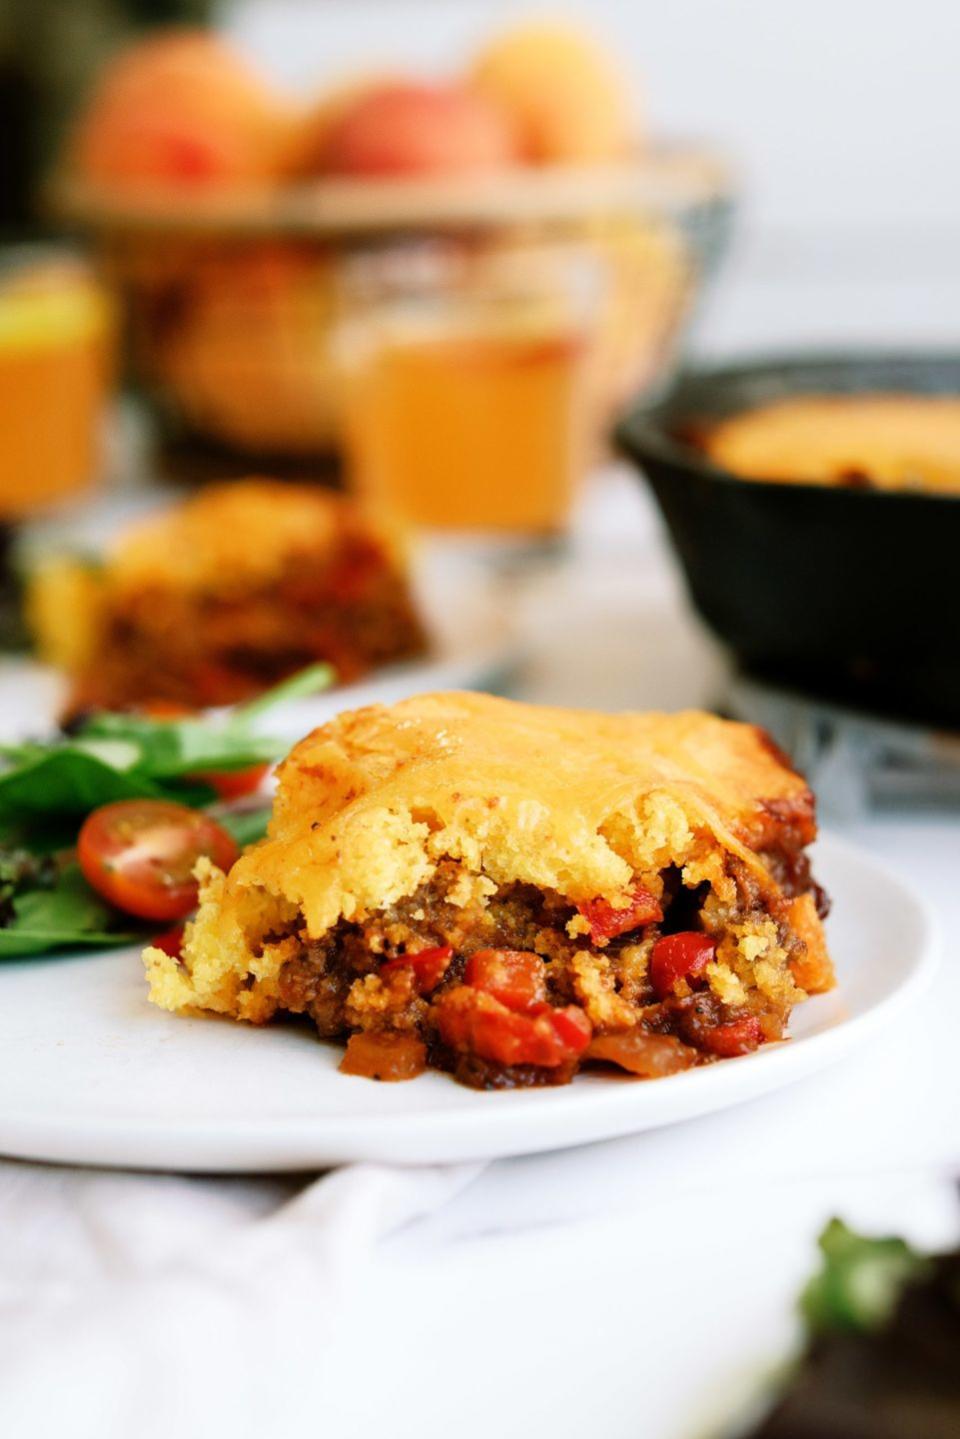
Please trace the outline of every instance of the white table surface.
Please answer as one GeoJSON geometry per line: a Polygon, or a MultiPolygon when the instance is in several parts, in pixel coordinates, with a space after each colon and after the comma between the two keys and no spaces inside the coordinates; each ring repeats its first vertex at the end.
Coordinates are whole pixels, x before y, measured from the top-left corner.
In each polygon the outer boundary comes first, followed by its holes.
{"type": "MultiPolygon", "coordinates": [[[[935,1003],[916,1006],[880,1044],[793,1088],[735,1110],[661,1132],[458,1174],[423,1206],[433,1212],[394,1232],[334,1282],[297,1222],[285,1229],[281,1288],[298,1289],[297,1328],[286,1337],[279,1300],[251,1303],[235,1273],[217,1292],[157,1289],[184,1255],[256,1238],[256,1227],[300,1189],[301,1181],[211,1180],[87,1175],[0,1162],[0,1339],[14,1357],[0,1365],[0,1430],[23,1435],[253,1435],[419,1436],[424,1439],[603,1435],[611,1439],[682,1439],[714,1429],[792,1340],[792,1297],[813,1263],[813,1238],[830,1214],[944,1244],[960,1233],[951,1177],[960,1173],[960,952],[960,829],[954,816],[929,814],[865,817],[846,831],[913,883],[938,914],[946,946],[935,1003]],[[31,1347],[19,1316],[29,1311],[38,1342],[31,1347]],[[23,1231],[23,1254],[9,1222],[13,1212],[23,1231]],[[44,1304],[34,1313],[29,1296],[42,1290],[44,1304]]],[[[689,614],[650,502],[623,470],[611,470],[585,501],[577,549],[564,572],[539,581],[518,607],[517,621],[532,650],[519,692],[529,700],[613,708],[709,704],[723,678],[723,659],[689,614]]]]}

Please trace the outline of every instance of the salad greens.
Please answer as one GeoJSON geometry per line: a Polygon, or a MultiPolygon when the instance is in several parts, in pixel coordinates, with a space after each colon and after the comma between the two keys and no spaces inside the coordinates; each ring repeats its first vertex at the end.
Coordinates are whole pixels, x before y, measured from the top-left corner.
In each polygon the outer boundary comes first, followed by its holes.
{"type": "Polygon", "coordinates": [[[18,895],[31,889],[42,890],[52,888],[57,879],[57,865],[50,855],[36,855],[27,850],[10,849],[5,851],[0,850],[0,925],[7,925],[13,920],[15,913],[14,901],[18,895]]]}
{"type": "Polygon", "coordinates": [[[834,1218],[820,1236],[821,1268],[802,1294],[801,1307],[808,1329],[806,1345],[777,1381],[777,1393],[756,1426],[749,1430],[750,1439],[939,1439],[958,1439],[960,1422],[960,1250],[924,1256],[899,1237],[867,1238],[834,1218]]]}
{"type": "Polygon", "coordinates": [[[128,798],[164,798],[200,807],[215,800],[216,790],[194,777],[205,772],[228,772],[281,758],[286,744],[253,731],[252,723],[274,705],[327,688],[333,676],[329,666],[316,664],[247,704],[233,708],[220,721],[210,718],[157,719],[121,713],[97,713],[80,723],[72,735],[0,747],[0,816],[0,835],[51,820],[84,816],[101,805],[128,798]]]}
{"type": "Polygon", "coordinates": [[[263,836],[270,810],[264,802],[246,800],[230,805],[217,803],[217,790],[203,778],[277,761],[287,750],[286,742],[255,732],[254,722],[276,705],[326,689],[334,677],[330,666],[319,664],[301,672],[251,702],[217,716],[162,719],[119,713],[96,713],[80,722],[71,733],[46,740],[0,746],[0,959],[29,956],[70,948],[126,944],[143,937],[138,923],[109,906],[89,887],[75,862],[74,851],[80,826],[91,811],[120,799],[164,799],[208,810],[242,848],[263,836]]]}
{"type": "Polygon", "coordinates": [[[90,889],[76,865],[69,862],[58,874],[52,886],[27,889],[15,900],[11,917],[0,931],[0,959],[33,956],[64,947],[104,947],[135,942],[141,936],[133,920],[127,920],[125,928],[118,927],[118,915],[90,889]]]}
{"type": "Polygon", "coordinates": [[[908,1280],[922,1276],[929,1262],[899,1237],[871,1238],[860,1235],[834,1217],[818,1238],[823,1261],[820,1271],[809,1281],[800,1299],[801,1312],[811,1333],[815,1335],[838,1330],[869,1332],[882,1326],[891,1315],[904,1285],[908,1280]]]}

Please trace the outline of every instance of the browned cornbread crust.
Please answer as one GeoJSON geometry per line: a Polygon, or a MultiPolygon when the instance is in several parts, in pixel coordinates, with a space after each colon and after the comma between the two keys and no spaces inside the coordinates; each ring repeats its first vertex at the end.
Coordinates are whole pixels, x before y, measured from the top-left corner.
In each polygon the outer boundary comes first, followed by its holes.
{"type": "Polygon", "coordinates": [[[715,462],[741,477],[882,489],[925,489],[947,493],[960,493],[960,399],[954,396],[870,393],[792,396],[736,414],[709,427],[700,437],[701,445],[715,462]]]}
{"type": "MultiPolygon", "coordinates": [[[[153,949],[145,955],[153,1000],[170,1009],[207,1008],[259,1023],[280,1011],[309,1014],[325,1037],[372,1031],[415,1032],[436,1061],[477,1082],[477,1054],[450,1054],[437,1011],[462,983],[465,964],[477,950],[523,950],[543,960],[546,1004],[582,1008],[595,1037],[642,1026],[652,1034],[669,1034],[690,1048],[693,1062],[715,1055],[699,1032],[751,1019],[767,1040],[781,1036],[792,1005],[834,983],[804,848],[816,834],[812,795],[761,731],[701,714],[606,715],[532,707],[481,695],[450,693],[345,714],[304,739],[283,765],[268,839],[245,854],[227,877],[206,869],[200,912],[188,931],[181,963],[153,949]],[[705,934],[715,941],[715,955],[696,985],[681,982],[663,995],[651,983],[650,959],[658,938],[678,931],[705,934]],[[585,915],[598,900],[620,912],[639,886],[656,901],[661,917],[598,939],[585,915]],[[382,963],[444,945],[454,952],[441,982],[424,996],[404,965],[380,974],[382,963]]],[[[479,1082],[497,1082],[487,1068],[479,1082]]]]}

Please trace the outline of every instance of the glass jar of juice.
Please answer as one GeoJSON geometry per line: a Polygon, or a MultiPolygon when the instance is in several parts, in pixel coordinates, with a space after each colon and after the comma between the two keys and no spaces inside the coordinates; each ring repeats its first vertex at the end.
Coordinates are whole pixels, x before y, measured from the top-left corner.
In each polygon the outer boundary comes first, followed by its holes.
{"type": "Polygon", "coordinates": [[[98,465],[111,363],[113,319],[107,298],[82,262],[40,247],[17,247],[0,253],[0,524],[37,511],[84,488],[93,479],[98,465]]]}
{"type": "Polygon", "coordinates": [[[340,338],[344,444],[351,483],[361,495],[418,525],[437,529],[548,537],[563,532],[589,458],[593,413],[589,365],[598,280],[587,256],[564,249],[500,250],[421,246],[367,255],[347,272],[344,288],[345,317],[340,338]]]}

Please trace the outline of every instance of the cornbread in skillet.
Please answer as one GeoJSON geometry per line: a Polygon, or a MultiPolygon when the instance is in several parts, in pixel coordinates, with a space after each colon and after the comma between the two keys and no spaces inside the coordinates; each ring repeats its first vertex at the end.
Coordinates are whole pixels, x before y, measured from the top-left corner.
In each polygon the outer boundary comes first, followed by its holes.
{"type": "Polygon", "coordinates": [[[960,398],[927,395],[874,393],[867,394],[795,396],[737,414],[712,426],[701,439],[702,447],[718,465],[742,477],[890,489],[927,489],[940,492],[960,491],[960,398]]]}
{"type": "Polygon", "coordinates": [[[812,795],[761,730],[698,713],[613,715],[535,707],[478,694],[451,693],[348,712],[303,739],[282,766],[268,838],[244,854],[227,876],[206,867],[198,916],[188,927],[181,961],[152,948],[145,955],[152,1001],[170,1010],[211,1010],[259,1024],[281,1013],[307,1014],[323,1037],[349,1040],[343,1068],[383,1078],[405,1077],[432,1063],[470,1084],[493,1087],[566,1082],[586,1060],[605,1060],[647,1077],[746,1052],[782,1036],[793,1005],[834,984],[820,919],[824,906],[804,852],[816,831],[812,795]]]}
{"type": "Polygon", "coordinates": [[[377,665],[422,653],[427,643],[408,585],[403,552],[397,536],[347,498],[312,487],[253,479],[211,487],[128,530],[98,573],[40,572],[31,608],[51,659],[62,657],[73,677],[70,710],[123,707],[163,701],[194,708],[243,700],[316,660],[330,661],[341,680],[351,680],[377,665]]]}

